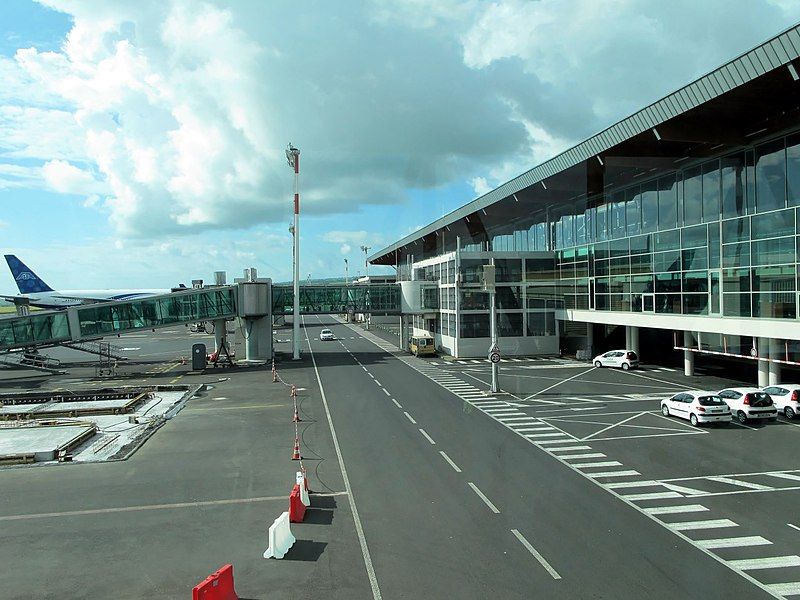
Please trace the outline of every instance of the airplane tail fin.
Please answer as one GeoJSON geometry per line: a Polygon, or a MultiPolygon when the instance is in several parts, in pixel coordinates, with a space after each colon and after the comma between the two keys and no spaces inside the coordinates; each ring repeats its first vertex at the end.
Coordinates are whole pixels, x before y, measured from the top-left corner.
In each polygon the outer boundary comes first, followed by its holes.
{"type": "Polygon", "coordinates": [[[49,286],[21,261],[14,255],[5,255],[6,261],[17,284],[19,290],[21,294],[47,292],[54,290],[49,286]]]}

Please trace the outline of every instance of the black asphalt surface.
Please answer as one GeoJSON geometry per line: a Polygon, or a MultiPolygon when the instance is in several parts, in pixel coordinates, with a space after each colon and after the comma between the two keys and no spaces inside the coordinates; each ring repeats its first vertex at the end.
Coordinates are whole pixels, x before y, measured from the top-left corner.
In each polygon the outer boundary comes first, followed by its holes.
{"type": "MultiPolygon", "coordinates": [[[[0,383],[2,389],[67,389],[126,384],[204,383],[210,386],[124,462],[0,469],[0,598],[190,598],[191,587],[226,562],[233,563],[240,598],[372,598],[375,585],[384,598],[759,598],[771,595],[671,530],[664,523],[725,516],[738,522],[738,531],[711,529],[691,535],[696,540],[741,535],[767,535],[772,545],[718,551],[723,560],[796,554],[800,532],[792,529],[797,490],[627,502],[438,384],[331,316],[304,318],[314,361],[305,343],[302,361],[289,360],[290,344],[277,343],[280,377],[299,388],[301,447],[313,494],[306,522],[291,526],[298,541],[283,560],[263,560],[268,526],[284,509],[298,464],[289,460],[295,435],[287,386],[272,383],[268,369],[211,370],[196,375],[177,360],[195,341],[209,338],[177,328],[145,337],[123,336],[117,343],[133,356],[114,380],[94,378],[92,364],[70,363],[68,375],[55,377],[5,371],[0,383]],[[708,513],[670,516],[659,521],[643,513],[646,507],[698,502],[709,508],[708,513]],[[313,364],[315,360],[352,490],[348,496],[313,364]],[[339,340],[320,342],[321,328],[331,328],[339,340]],[[367,573],[362,541],[374,566],[374,582],[367,573]],[[512,532],[517,530],[548,568],[512,532]],[[364,533],[361,540],[354,517],[354,504],[364,533]]],[[[795,468],[792,453],[800,427],[786,423],[693,430],[687,423],[658,417],[658,402],[625,394],[668,394],[674,389],[728,385],[727,379],[700,376],[687,382],[681,374],[644,369],[638,373],[503,364],[501,384],[522,410],[580,438],[612,424],[613,430],[585,442],[647,478],[666,479],[795,468]],[[519,400],[555,384],[560,385],[535,397],[543,402],[519,400]],[[652,431],[665,437],[637,436],[652,431]],[[597,399],[590,403],[567,398],[597,399]]],[[[481,365],[456,365],[437,360],[440,369],[480,387],[489,372],[481,365]]],[[[758,580],[766,584],[797,580],[786,568],[759,572],[758,580]]],[[[278,340],[291,337],[280,329],[278,340]]]]}
{"type": "Polygon", "coordinates": [[[491,594],[522,598],[652,598],[765,597],[769,596],[648,518],[543,453],[478,411],[470,410],[461,400],[363,339],[352,339],[352,330],[325,318],[306,318],[306,324],[329,401],[381,590],[387,598],[447,597],[480,598],[491,594]],[[562,577],[556,581],[510,532],[517,528],[562,577]],[[359,360],[404,408],[399,410],[355,360],[359,360]],[[317,333],[324,326],[331,328],[342,342],[319,342],[317,333]],[[495,515],[467,484],[472,481],[500,511],[495,515]],[[457,474],[438,453],[443,449],[463,471],[457,474]],[[422,427],[437,443],[433,446],[418,430],[422,427]],[[406,411],[418,422],[413,425],[402,412],[406,411]]]}

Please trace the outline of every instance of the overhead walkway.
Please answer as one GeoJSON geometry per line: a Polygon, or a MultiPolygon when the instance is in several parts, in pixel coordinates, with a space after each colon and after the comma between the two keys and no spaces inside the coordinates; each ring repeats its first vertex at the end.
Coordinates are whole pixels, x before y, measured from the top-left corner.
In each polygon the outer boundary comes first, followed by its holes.
{"type": "Polygon", "coordinates": [[[0,351],[20,348],[43,347],[80,342],[140,329],[152,329],[200,321],[232,318],[236,316],[235,294],[236,290],[234,286],[189,290],[131,301],[100,303],[68,308],[64,311],[43,311],[28,315],[0,319],[0,351]]]}
{"type": "MultiPolygon", "coordinates": [[[[399,285],[391,284],[325,285],[300,285],[300,314],[323,314],[368,313],[375,315],[399,315],[401,311],[401,294],[399,285]]],[[[291,284],[272,285],[272,312],[274,316],[283,315],[291,315],[293,310],[293,290],[291,284]]]]}

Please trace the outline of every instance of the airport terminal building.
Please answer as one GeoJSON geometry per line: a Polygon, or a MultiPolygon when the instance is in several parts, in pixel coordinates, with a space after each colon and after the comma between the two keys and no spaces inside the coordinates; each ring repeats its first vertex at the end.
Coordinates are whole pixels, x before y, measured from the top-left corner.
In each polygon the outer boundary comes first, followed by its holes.
{"type": "Polygon", "coordinates": [[[626,347],[640,352],[646,362],[650,353],[683,350],[687,373],[691,372],[697,351],[735,356],[757,363],[759,383],[777,382],[782,364],[800,363],[800,330],[797,270],[800,236],[800,24],[784,32],[669,95],[369,257],[372,264],[395,266],[404,297],[404,334],[429,332],[443,351],[458,357],[485,356],[489,345],[489,299],[480,282],[482,266],[494,260],[497,274],[496,298],[499,345],[505,355],[549,354],[626,347]]]}

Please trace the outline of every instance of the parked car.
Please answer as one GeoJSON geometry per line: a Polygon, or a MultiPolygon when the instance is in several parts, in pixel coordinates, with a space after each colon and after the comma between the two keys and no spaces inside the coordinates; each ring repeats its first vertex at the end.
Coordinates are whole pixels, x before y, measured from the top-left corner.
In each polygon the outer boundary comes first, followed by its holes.
{"type": "Polygon", "coordinates": [[[793,419],[800,411],[800,385],[796,384],[777,384],[762,388],[762,391],[770,395],[776,407],[776,410],[783,413],[787,419],[793,419]]]}
{"type": "Polygon", "coordinates": [[[777,410],[770,395],[757,388],[728,388],[720,391],[718,394],[728,405],[732,413],[740,423],[744,423],[752,419],[766,419],[777,420],[777,410]]]}
{"type": "Polygon", "coordinates": [[[322,341],[326,341],[335,340],[335,336],[331,330],[326,328],[327,329],[323,329],[320,333],[319,339],[322,341]]]}
{"type": "Polygon", "coordinates": [[[664,416],[674,416],[686,419],[694,426],[698,426],[703,423],[729,423],[731,419],[731,412],[727,404],[715,391],[685,391],[677,394],[667,399],[661,401],[661,411],[664,416]]]}
{"type": "Polygon", "coordinates": [[[605,367],[615,367],[627,370],[631,368],[635,368],[639,366],[639,358],[635,352],[628,350],[613,350],[597,356],[593,360],[594,366],[598,368],[605,367]]]}

